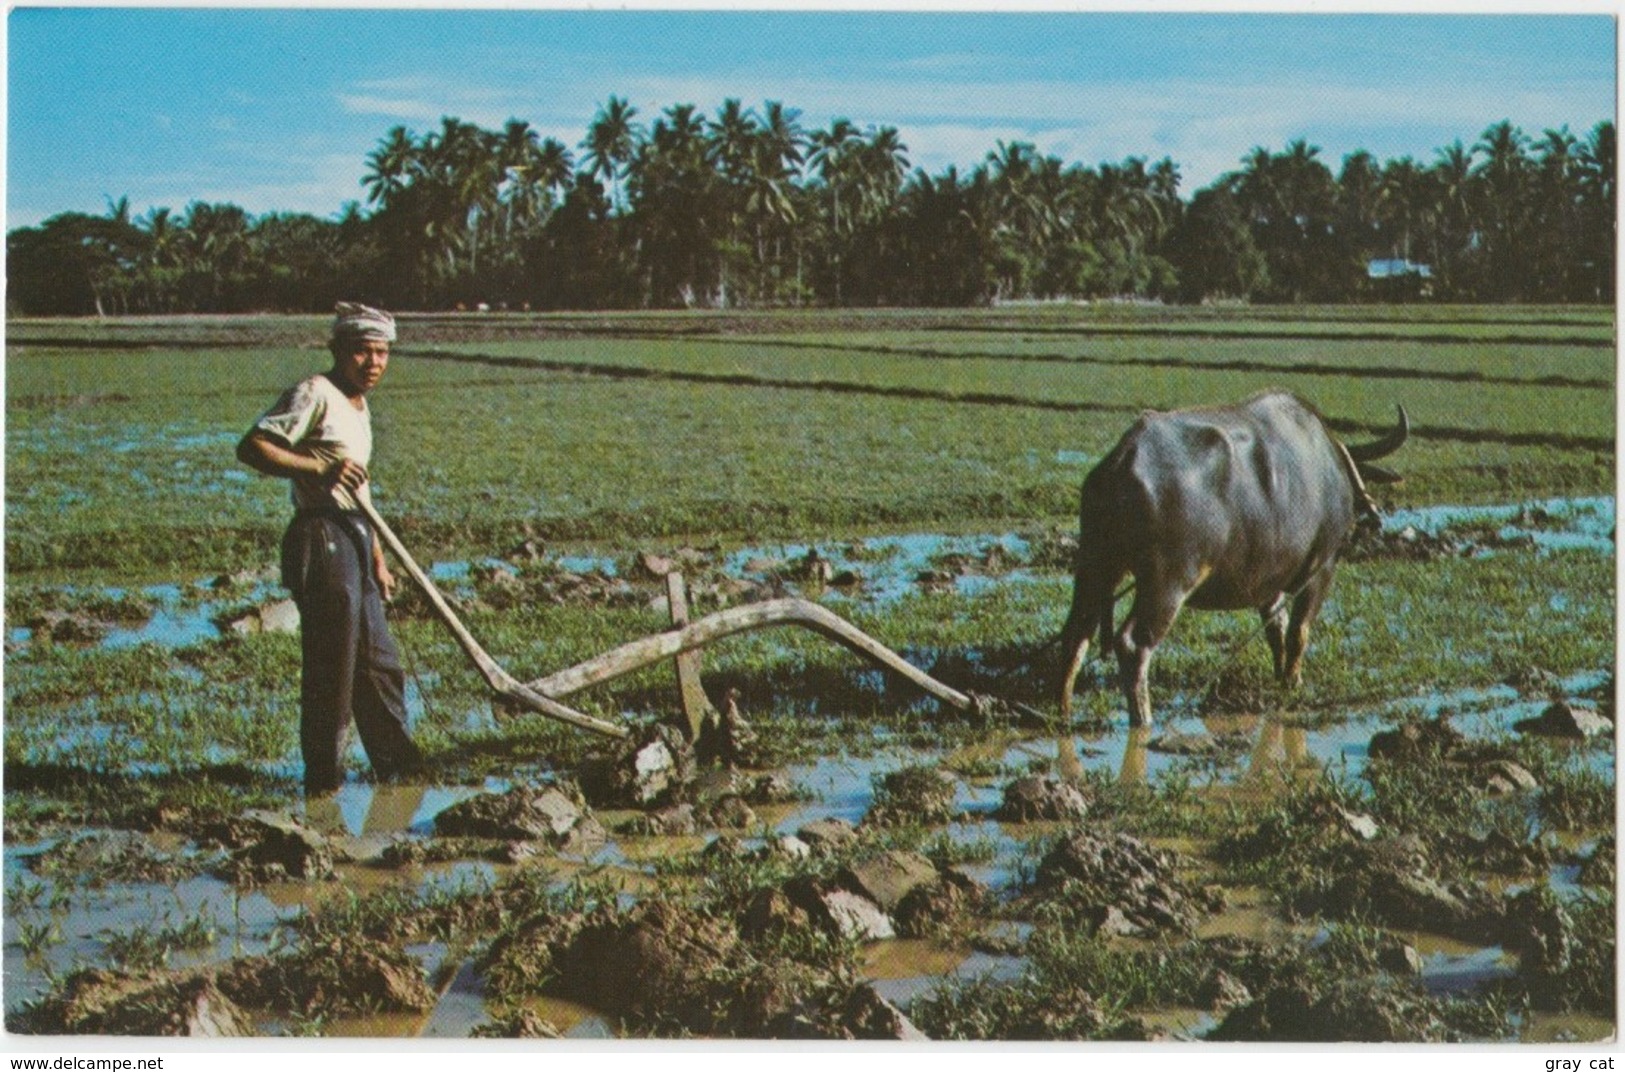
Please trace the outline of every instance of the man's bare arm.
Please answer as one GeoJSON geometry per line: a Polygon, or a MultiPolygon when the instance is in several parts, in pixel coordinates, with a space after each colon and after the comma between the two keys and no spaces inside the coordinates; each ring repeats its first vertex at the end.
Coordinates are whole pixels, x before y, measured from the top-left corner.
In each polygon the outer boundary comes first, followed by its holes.
{"type": "Polygon", "coordinates": [[[367,481],[366,467],[350,459],[323,460],[287,447],[262,430],[255,429],[247,433],[238,444],[236,456],[243,464],[265,475],[289,479],[316,478],[330,488],[341,486],[353,492],[367,481]]]}

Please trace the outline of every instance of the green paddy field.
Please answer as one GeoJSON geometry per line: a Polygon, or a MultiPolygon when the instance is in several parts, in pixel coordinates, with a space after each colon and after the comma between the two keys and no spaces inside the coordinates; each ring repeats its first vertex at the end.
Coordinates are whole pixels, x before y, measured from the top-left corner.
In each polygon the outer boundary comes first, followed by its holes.
{"type": "MultiPolygon", "coordinates": [[[[296,994],[247,1011],[257,1034],[514,1034],[524,1011],[576,1036],[775,1035],[783,1022],[746,1016],[748,972],[709,975],[704,1003],[610,1009],[571,981],[561,937],[525,971],[512,958],[525,912],[604,912],[611,932],[654,902],[732,927],[766,890],[802,875],[824,882],[861,852],[908,851],[972,873],[992,894],[921,937],[803,944],[733,936],[809,1007],[839,1007],[848,987],[871,986],[932,1038],[1303,1038],[1262,1012],[1301,997],[1336,1024],[1386,1023],[1397,1041],[1548,1041],[1613,1035],[1614,739],[1554,743],[1514,729],[1556,700],[1614,715],[1616,323],[1612,309],[1455,307],[1171,308],[1109,305],[941,311],[408,315],[374,406],[376,503],[492,653],[520,678],[536,678],[668,624],[645,556],[682,558],[701,613],[773,593],[818,599],[951,685],[1008,700],[1007,716],[976,723],[934,705],[809,634],[753,633],[706,652],[706,683],[735,690],[759,736],[751,767],[783,775],[796,791],[727,833],[751,847],[833,815],[859,831],[847,855],[765,863],[705,857],[715,827],[676,841],[649,836],[608,803],[609,853],[517,864],[454,851],[433,830],[437,812],[469,797],[580,778],[609,745],[538,717],[492,711],[482,684],[420,599],[403,596],[391,613],[410,664],[415,727],[435,770],[383,835],[352,814],[339,826],[337,879],[252,886],[222,875],[215,825],[253,806],[310,817],[297,794],[297,637],[222,624],[271,601],[287,489],[236,464],[234,443],[282,388],[327,366],[323,317],[9,321],[6,344],[5,656],[6,1016],[11,1030],[119,1034],[121,1020],[53,1021],[77,969],[103,966],[173,986],[253,957],[297,956],[335,940],[437,950],[419,965],[431,988],[477,979],[477,1001],[453,987],[425,1009],[353,1008],[325,1017],[296,994]],[[1103,667],[1086,672],[1079,723],[1055,720],[1052,638],[1065,614],[1080,481],[1141,410],[1232,402],[1269,387],[1297,391],[1349,442],[1380,436],[1404,405],[1413,434],[1390,464],[1406,481],[1376,490],[1390,523],[1342,566],[1295,694],[1275,688],[1254,615],[1183,615],[1151,668],[1159,732],[1216,741],[1215,750],[1181,755],[1133,733],[1103,667]],[[1066,825],[995,820],[995,805],[1013,777],[1071,773],[1090,800],[1090,824],[1174,853],[1179,876],[1220,891],[1197,923],[1114,939],[1032,886],[1066,825]],[[1419,849],[1421,874],[1478,914],[1451,924],[1384,906],[1363,848],[1328,839],[1322,820],[1340,809],[1419,849]],[[948,774],[959,812],[896,823],[899,778],[924,769],[948,774]],[[1448,722],[1465,742],[1394,765],[1371,760],[1373,735],[1448,722]],[[67,848],[116,835],[145,839],[112,862],[61,864],[67,848]],[[1474,773],[1492,760],[1519,764],[1535,786],[1487,796],[1474,773]],[[355,846],[379,835],[415,847],[391,870],[355,846]],[[1215,972],[1246,981],[1249,1000],[1210,1001],[1215,972]],[[1393,968],[1394,942],[1416,953],[1418,972],[1393,968]],[[809,550],[850,577],[806,571],[809,550]],[[188,876],[153,878],[157,856],[188,876]],[[1058,1002],[1089,1015],[1044,1018],[1058,1002]]],[[[571,700],[640,731],[673,714],[670,670],[661,666],[571,700]]],[[[386,800],[358,758],[339,804],[369,814],[386,800]]]]}

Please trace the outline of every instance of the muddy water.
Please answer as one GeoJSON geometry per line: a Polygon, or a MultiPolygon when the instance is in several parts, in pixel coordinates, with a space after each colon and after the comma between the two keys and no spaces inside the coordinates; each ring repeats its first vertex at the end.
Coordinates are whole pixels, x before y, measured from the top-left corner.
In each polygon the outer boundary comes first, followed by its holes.
{"type": "MultiPolygon", "coordinates": [[[[1031,768],[1103,774],[1120,782],[1155,785],[1176,777],[1206,790],[1262,794],[1329,766],[1354,777],[1364,768],[1370,736],[1402,717],[1451,713],[1454,726],[1473,738],[1502,736],[1516,720],[1537,716],[1545,704],[1500,687],[1409,697],[1351,712],[1330,727],[1288,712],[1201,717],[1191,697],[1173,697],[1155,731],[1131,729],[1122,718],[1102,732],[1045,739],[999,736],[953,755],[897,748],[862,757],[827,757],[787,772],[814,797],[806,803],[760,810],[768,831],[785,834],[826,815],[859,822],[873,805],[877,778],[900,767],[924,765],[996,773],[960,778],[956,802],[963,816],[946,829],[953,841],[983,845],[986,856],[965,868],[995,890],[1009,890],[1032,862],[1027,842],[1049,830],[988,820],[1009,777],[1031,768]],[[1223,743],[1213,756],[1176,756],[1163,748],[1170,734],[1223,743]]],[[[107,964],[111,939],[140,927],[157,932],[200,919],[211,923],[212,939],[205,948],[175,952],[173,966],[273,950],[296,914],[328,897],[392,886],[476,885],[495,881],[504,870],[481,862],[397,871],[368,866],[392,840],[428,837],[435,814],[479,788],[372,787],[353,783],[306,817],[337,840],[349,857],[338,883],[278,884],[247,892],[205,875],[170,885],[57,883],[31,872],[28,860],[51,847],[48,842],[5,845],[4,989],[6,1009],[15,1010],[77,964],[107,964]],[[35,957],[24,946],[44,945],[35,957]]],[[[951,582],[963,594],[991,584],[1021,583],[1033,548],[1019,536],[924,535],[879,538],[817,548],[835,567],[859,570],[865,581],[848,599],[887,600],[917,589],[919,574],[952,555],[973,564],[951,582]]],[[[1430,532],[1494,521],[1506,539],[1527,533],[1539,548],[1612,552],[1613,500],[1596,498],[1456,512],[1446,509],[1395,514],[1387,527],[1430,532]]],[[[482,982],[462,951],[427,945],[412,949],[442,997],[426,1015],[363,1018],[326,1025],[332,1035],[464,1037],[487,1019],[482,982]]],[[[949,978],[980,976],[1012,979],[1024,969],[1023,960],[923,942],[897,941],[874,945],[864,966],[880,992],[903,1007],[949,978]]],[[[104,643],[185,646],[218,636],[213,620],[228,605],[275,597],[275,587],[262,582],[243,596],[225,597],[208,584],[154,587],[141,592],[157,609],[147,623],[111,632],[104,643]]],[[[1428,935],[1415,935],[1426,986],[1440,993],[1462,992],[1510,974],[1513,967],[1499,947],[1467,947],[1428,935]]],[[[653,883],[655,862],[701,848],[704,838],[620,839],[592,858],[559,866],[561,877],[589,870],[620,880],[631,897],[653,883]]],[[[1199,936],[1240,935],[1275,942],[1308,935],[1281,920],[1258,891],[1236,890],[1224,911],[1204,923],[1199,936]]],[[[571,1038],[610,1038],[611,1027],[591,1009],[545,1000],[535,1010],[571,1038]]],[[[1532,1040],[1593,1039],[1612,1032],[1612,1024],[1586,1017],[1531,1019],[1525,1035],[1532,1040]]],[[[1154,1020],[1178,1037],[1197,1035],[1213,1026],[1206,1012],[1163,1009],[1154,1020]]],[[[740,551],[726,561],[727,571],[748,574],[746,565],[768,557],[791,562],[810,549],[794,544],[740,551]]],[[[1613,750],[1592,748],[1583,753],[1598,772],[1613,777],[1613,750]]],[[[1596,688],[1605,675],[1586,675],[1563,683],[1570,695],[1596,688]]],[[[470,576],[470,567],[438,566],[437,577],[455,586],[470,576]]],[[[1558,868],[1551,879],[1560,894],[1574,892],[1574,875],[1558,868]]],[[[612,561],[583,557],[574,568],[612,570],[612,561]]],[[[27,630],[11,630],[13,643],[27,643],[27,630]]]]}
{"type": "MultiPolygon", "coordinates": [[[[114,882],[100,885],[56,881],[34,872],[30,861],[52,848],[55,841],[5,844],[3,862],[7,907],[4,922],[4,1007],[11,1012],[46,991],[50,982],[80,964],[109,964],[109,940],[136,931],[163,932],[200,919],[211,925],[213,940],[203,948],[176,951],[166,962],[175,967],[265,953],[273,949],[296,914],[329,898],[391,886],[431,887],[491,881],[495,871],[485,864],[457,863],[428,867],[412,874],[367,866],[392,839],[428,835],[434,814],[477,791],[471,788],[391,787],[381,789],[353,783],[306,811],[305,820],[331,837],[350,862],[341,864],[336,883],[283,882],[246,890],[204,873],[172,884],[114,882]],[[48,940],[37,956],[24,947],[25,936],[48,927],[48,940]]],[[[153,847],[168,852],[181,847],[160,844],[153,847]]]]}
{"type": "MultiPolygon", "coordinates": [[[[1153,732],[1116,727],[1101,735],[999,740],[949,755],[897,747],[861,757],[826,757],[786,772],[814,799],[761,811],[767,833],[792,833],[813,819],[834,816],[858,823],[873,805],[879,778],[902,767],[964,765],[981,771],[994,756],[1007,773],[959,779],[960,818],[946,827],[952,841],[984,847],[966,870],[995,890],[1012,890],[1032,863],[1031,839],[1054,832],[1052,824],[1000,824],[987,819],[1010,775],[1035,766],[1104,773],[1113,779],[1152,784],[1176,776],[1227,791],[1264,791],[1331,762],[1356,770],[1364,761],[1366,740],[1389,712],[1376,712],[1335,727],[1308,728],[1280,715],[1175,720],[1153,732]],[[1225,738],[1239,743],[1217,759],[1194,760],[1157,751],[1158,736],[1169,732],[1225,738]]],[[[134,884],[63,888],[65,906],[49,910],[54,884],[29,872],[27,862],[49,845],[7,845],[4,862],[8,891],[21,884],[45,887],[35,906],[8,912],[5,923],[6,1008],[16,1009],[77,963],[107,963],[107,934],[140,926],[158,929],[199,917],[215,922],[212,946],[174,956],[172,965],[271,951],[297,913],[329,897],[391,886],[475,885],[493,883],[505,869],[481,862],[397,871],[367,866],[392,840],[428,837],[436,813],[478,789],[349,785],[331,800],[309,807],[305,819],[334,838],[348,857],[337,883],[276,884],[245,893],[206,875],[169,886],[134,884]],[[29,961],[23,951],[23,927],[54,922],[57,937],[43,960],[29,961]]],[[[345,1019],[323,1025],[334,1036],[463,1038],[489,1019],[482,981],[464,952],[427,944],[412,949],[441,998],[431,1012],[345,1019]]],[[[946,981],[971,977],[1018,978],[1025,961],[933,942],[899,940],[874,944],[863,965],[879,992],[902,1008],[946,981]]],[[[1498,947],[1475,947],[1420,933],[1409,936],[1423,956],[1423,984],[1439,994],[1467,991],[1511,974],[1513,966],[1498,947]]],[[[630,897],[652,881],[656,861],[702,848],[704,838],[623,838],[588,860],[550,864],[563,879],[587,869],[619,880],[630,897]]],[[[1197,937],[1237,935],[1275,943],[1314,935],[1314,929],[1284,922],[1258,890],[1231,890],[1226,908],[1203,923],[1197,937]]],[[[591,1009],[548,1000],[535,1009],[569,1038],[611,1038],[611,1026],[591,1009]]],[[[1149,1019],[1176,1038],[1197,1036],[1214,1025],[1208,1013],[1164,1008],[1149,1019]]],[[[1597,1025],[1551,1026],[1542,1021],[1529,1025],[1530,1032],[1587,1032],[1597,1025]]],[[[1495,717],[1487,711],[1477,728],[1494,733],[1495,717]]],[[[289,1025],[264,1024],[260,1029],[277,1034],[289,1025]]],[[[1179,850],[1199,856],[1200,846],[1181,845],[1179,850]]]]}

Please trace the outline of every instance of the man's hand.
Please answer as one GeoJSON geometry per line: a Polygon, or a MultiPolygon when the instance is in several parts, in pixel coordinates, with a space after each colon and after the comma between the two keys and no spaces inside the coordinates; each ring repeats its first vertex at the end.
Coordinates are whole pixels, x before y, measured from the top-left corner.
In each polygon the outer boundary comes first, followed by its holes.
{"type": "Polygon", "coordinates": [[[374,560],[374,567],[375,577],[381,591],[383,601],[387,603],[392,601],[397,584],[397,580],[381,557],[374,560]]]}
{"type": "Polygon", "coordinates": [[[349,458],[339,458],[324,466],[320,475],[321,482],[332,491],[341,487],[352,493],[366,483],[368,477],[366,467],[349,458]]]}

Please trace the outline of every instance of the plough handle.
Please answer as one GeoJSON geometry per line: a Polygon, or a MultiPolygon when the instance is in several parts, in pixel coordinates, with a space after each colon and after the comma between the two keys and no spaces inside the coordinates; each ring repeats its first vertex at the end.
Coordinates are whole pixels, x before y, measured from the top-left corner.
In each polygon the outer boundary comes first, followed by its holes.
{"type": "Polygon", "coordinates": [[[625,737],[630,734],[626,728],[579,712],[520,682],[505,671],[477,642],[424,571],[419,566],[395,534],[367,499],[357,495],[359,506],[383,543],[426,597],[431,606],[494,692],[521,705],[561,721],[610,737],[625,737]]]}

